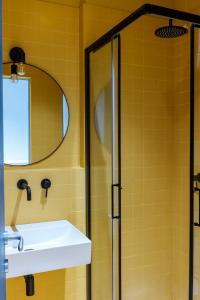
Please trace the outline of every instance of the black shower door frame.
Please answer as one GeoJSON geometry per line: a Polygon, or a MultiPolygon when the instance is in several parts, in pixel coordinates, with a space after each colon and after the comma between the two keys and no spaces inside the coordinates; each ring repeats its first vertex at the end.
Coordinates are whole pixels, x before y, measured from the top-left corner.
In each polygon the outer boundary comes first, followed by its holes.
{"type": "MultiPolygon", "coordinates": [[[[90,78],[90,54],[96,51],[117,37],[120,41],[120,32],[135,21],[145,15],[154,15],[184,21],[191,23],[190,32],[190,171],[189,175],[190,185],[190,210],[189,247],[189,292],[188,299],[193,300],[193,263],[194,237],[193,233],[194,205],[193,180],[194,172],[194,94],[195,82],[194,69],[195,65],[194,58],[194,37],[195,27],[200,28],[200,16],[198,15],[151,4],[145,4],[139,8],[119,23],[87,48],[85,50],[85,152],[86,174],[86,222],[87,236],[91,239],[91,180],[90,173],[91,169],[90,152],[90,78]]],[[[121,51],[119,42],[118,47],[118,100],[119,108],[118,113],[119,123],[120,125],[120,93],[121,87],[120,80],[121,74],[120,65],[121,61],[120,56],[121,51]]],[[[119,300],[122,300],[121,291],[121,230],[119,230],[119,286],[119,300]]],[[[91,294],[91,266],[87,266],[87,300],[93,300],[91,294]]],[[[119,162],[119,176],[121,172],[120,145],[119,146],[118,160],[119,162]]],[[[118,140],[120,144],[120,127],[119,125],[118,134],[118,140]]]]}

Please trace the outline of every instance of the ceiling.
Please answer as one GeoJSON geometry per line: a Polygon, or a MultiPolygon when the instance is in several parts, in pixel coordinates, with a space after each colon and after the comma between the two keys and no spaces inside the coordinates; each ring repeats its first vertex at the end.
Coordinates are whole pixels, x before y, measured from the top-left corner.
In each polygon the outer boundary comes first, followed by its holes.
{"type": "Polygon", "coordinates": [[[79,7],[82,2],[85,2],[82,0],[39,0],[42,1],[47,2],[56,3],[60,4],[65,5],[76,7],[79,7]]]}
{"type": "Polygon", "coordinates": [[[56,3],[69,6],[78,7],[83,3],[87,3],[95,5],[103,6],[104,7],[114,8],[124,10],[132,10],[141,5],[141,0],[99,0],[40,0],[42,1],[56,3]]]}
{"type": "Polygon", "coordinates": [[[75,7],[79,7],[82,3],[86,3],[100,6],[109,8],[118,9],[132,12],[133,11],[142,5],[142,4],[147,3],[155,4],[163,6],[173,7],[176,8],[174,6],[176,2],[175,0],[152,0],[148,1],[144,0],[39,0],[42,1],[56,3],[75,7]]]}

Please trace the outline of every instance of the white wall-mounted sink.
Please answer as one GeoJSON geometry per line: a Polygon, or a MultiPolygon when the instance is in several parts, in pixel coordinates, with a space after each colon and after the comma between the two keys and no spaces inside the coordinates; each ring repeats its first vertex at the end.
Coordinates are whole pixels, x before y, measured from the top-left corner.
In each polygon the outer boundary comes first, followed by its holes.
{"type": "MultiPolygon", "coordinates": [[[[87,264],[91,263],[91,241],[70,223],[64,219],[60,221],[56,221],[19,225],[16,226],[19,235],[23,236],[24,244],[23,251],[19,253],[17,246],[18,242],[10,240],[6,246],[6,257],[8,260],[8,269],[7,278],[27,275],[42,272],[87,264]]],[[[13,229],[10,227],[6,227],[5,230],[13,236],[13,229]]]]}

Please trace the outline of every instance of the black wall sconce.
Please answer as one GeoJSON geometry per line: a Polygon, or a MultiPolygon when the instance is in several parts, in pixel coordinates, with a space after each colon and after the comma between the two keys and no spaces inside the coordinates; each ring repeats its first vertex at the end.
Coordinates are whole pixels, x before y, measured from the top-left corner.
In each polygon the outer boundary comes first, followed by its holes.
{"type": "Polygon", "coordinates": [[[13,63],[12,65],[11,63],[11,79],[14,81],[16,81],[18,76],[24,76],[25,74],[24,63],[25,65],[25,53],[23,49],[19,47],[15,47],[11,49],[9,54],[10,58],[13,63]]]}

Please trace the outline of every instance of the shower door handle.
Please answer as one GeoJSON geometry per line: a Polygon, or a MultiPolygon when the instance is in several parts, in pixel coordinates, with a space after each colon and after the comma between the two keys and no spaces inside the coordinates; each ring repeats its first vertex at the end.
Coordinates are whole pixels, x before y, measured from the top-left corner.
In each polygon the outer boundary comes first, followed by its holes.
{"type": "Polygon", "coordinates": [[[200,189],[199,188],[195,188],[194,191],[198,192],[198,218],[199,218],[198,222],[194,222],[194,226],[200,227],[200,189]]]}
{"type": "Polygon", "coordinates": [[[120,201],[121,197],[121,188],[120,184],[112,184],[111,198],[112,204],[111,202],[111,207],[112,219],[120,219],[121,215],[120,201]]]}

